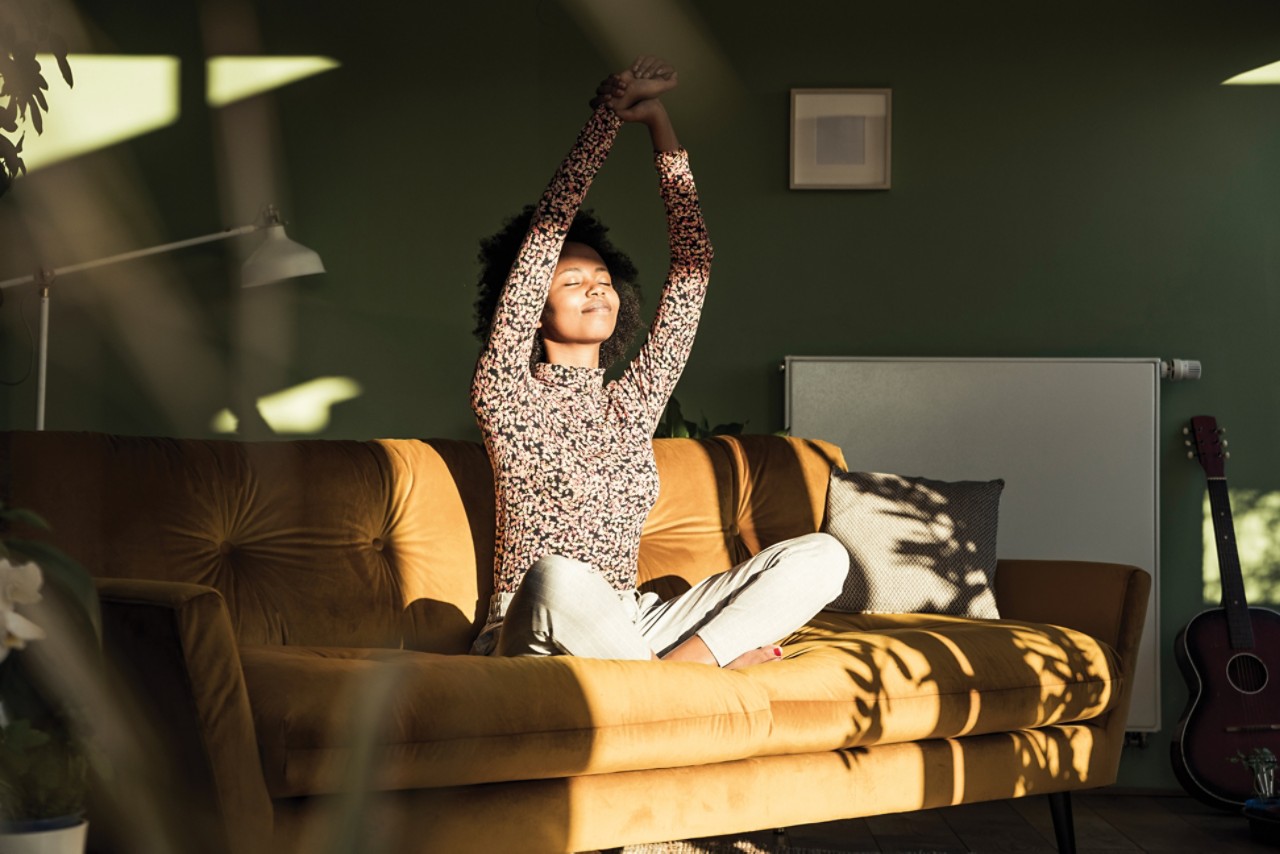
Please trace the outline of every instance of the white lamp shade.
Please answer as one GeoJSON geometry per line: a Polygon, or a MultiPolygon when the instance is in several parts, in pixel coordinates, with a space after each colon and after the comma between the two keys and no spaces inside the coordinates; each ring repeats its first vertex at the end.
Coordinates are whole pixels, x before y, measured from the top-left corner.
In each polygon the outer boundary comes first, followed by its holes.
{"type": "Polygon", "coordinates": [[[283,225],[278,224],[267,227],[265,239],[260,247],[252,253],[243,265],[241,278],[243,287],[249,288],[282,280],[325,272],[320,256],[314,251],[288,238],[283,225]]]}

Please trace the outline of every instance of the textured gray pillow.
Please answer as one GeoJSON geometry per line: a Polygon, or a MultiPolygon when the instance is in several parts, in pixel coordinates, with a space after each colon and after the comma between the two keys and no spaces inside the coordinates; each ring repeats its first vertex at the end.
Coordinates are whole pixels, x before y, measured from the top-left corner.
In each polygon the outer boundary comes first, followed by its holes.
{"type": "Polygon", "coordinates": [[[850,569],[842,594],[826,607],[832,610],[860,613],[935,613],[980,618],[999,618],[992,586],[996,565],[996,543],[999,501],[1004,480],[944,482],[889,474],[849,472],[833,468],[829,483],[823,530],[837,538],[850,553],[850,569]]]}

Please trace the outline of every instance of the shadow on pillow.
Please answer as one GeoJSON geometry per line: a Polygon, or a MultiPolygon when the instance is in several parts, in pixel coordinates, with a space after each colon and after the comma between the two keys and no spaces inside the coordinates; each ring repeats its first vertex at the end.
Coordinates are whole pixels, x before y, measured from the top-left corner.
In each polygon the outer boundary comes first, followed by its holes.
{"type": "Polygon", "coordinates": [[[829,482],[823,531],[836,537],[850,554],[850,569],[842,594],[826,607],[831,610],[859,613],[934,613],[986,619],[999,619],[992,584],[995,575],[998,510],[1004,480],[947,482],[891,474],[851,472],[833,468],[829,482]]]}

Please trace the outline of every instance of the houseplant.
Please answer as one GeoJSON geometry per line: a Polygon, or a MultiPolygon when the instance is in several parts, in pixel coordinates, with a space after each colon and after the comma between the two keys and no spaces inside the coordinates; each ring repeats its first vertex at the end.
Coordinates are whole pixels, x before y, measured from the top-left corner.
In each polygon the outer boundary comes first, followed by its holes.
{"type": "Polygon", "coordinates": [[[745,424],[736,422],[711,426],[704,415],[698,423],[685,418],[678,400],[672,395],[654,432],[654,438],[707,438],[717,435],[740,435],[743,431],[745,424]]]}
{"type": "Polygon", "coordinates": [[[97,656],[100,627],[97,599],[92,580],[84,568],[47,542],[14,536],[15,530],[49,530],[46,522],[33,512],[0,506],[0,849],[16,852],[37,834],[62,833],[77,840],[69,850],[84,849],[84,805],[90,778],[84,709],[57,674],[69,672],[71,657],[97,656]]]}
{"type": "Polygon", "coordinates": [[[1229,758],[1231,762],[1244,765],[1252,775],[1254,794],[1259,799],[1275,799],[1275,782],[1274,778],[1277,765],[1277,757],[1268,747],[1257,747],[1249,754],[1238,751],[1236,756],[1229,758]]]}
{"type": "Polygon", "coordinates": [[[74,83],[68,59],[66,43],[51,29],[51,12],[47,0],[0,0],[0,197],[8,190],[14,178],[27,171],[21,155],[25,136],[24,125],[29,122],[38,134],[43,132],[42,112],[49,111],[44,92],[49,88],[36,55],[42,51],[53,53],[63,78],[70,87],[74,83]]]}

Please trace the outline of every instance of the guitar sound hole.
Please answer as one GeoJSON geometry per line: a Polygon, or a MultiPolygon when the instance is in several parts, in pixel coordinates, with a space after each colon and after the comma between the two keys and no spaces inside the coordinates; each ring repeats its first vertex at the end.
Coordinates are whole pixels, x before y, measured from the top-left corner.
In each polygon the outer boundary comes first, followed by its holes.
{"type": "Polygon", "coordinates": [[[1252,694],[1261,691],[1267,683],[1268,675],[1266,667],[1263,661],[1254,655],[1245,653],[1234,656],[1228,664],[1228,678],[1233,687],[1240,692],[1252,694]]]}

